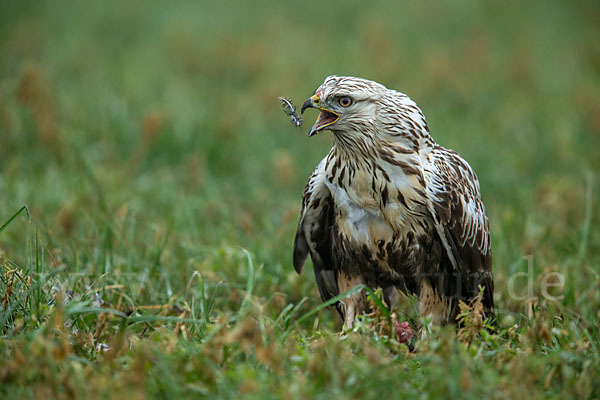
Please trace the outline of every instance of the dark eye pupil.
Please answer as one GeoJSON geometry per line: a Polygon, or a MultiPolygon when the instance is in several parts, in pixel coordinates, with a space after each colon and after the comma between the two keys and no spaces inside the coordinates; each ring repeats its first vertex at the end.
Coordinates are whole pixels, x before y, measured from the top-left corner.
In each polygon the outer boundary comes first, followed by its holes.
{"type": "Polygon", "coordinates": [[[345,97],[341,99],[341,104],[344,106],[349,106],[351,102],[351,100],[347,97],[345,97]]]}

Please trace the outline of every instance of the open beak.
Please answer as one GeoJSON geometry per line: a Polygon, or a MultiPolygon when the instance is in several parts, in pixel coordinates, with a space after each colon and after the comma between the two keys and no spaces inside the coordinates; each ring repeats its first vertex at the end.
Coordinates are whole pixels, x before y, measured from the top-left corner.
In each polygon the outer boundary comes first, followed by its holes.
{"type": "Polygon", "coordinates": [[[325,128],[332,125],[338,121],[340,117],[340,115],[333,111],[321,107],[320,102],[320,96],[316,94],[311,97],[305,101],[301,108],[302,115],[307,108],[315,108],[321,111],[317,120],[309,132],[309,137],[314,135],[325,128]]]}

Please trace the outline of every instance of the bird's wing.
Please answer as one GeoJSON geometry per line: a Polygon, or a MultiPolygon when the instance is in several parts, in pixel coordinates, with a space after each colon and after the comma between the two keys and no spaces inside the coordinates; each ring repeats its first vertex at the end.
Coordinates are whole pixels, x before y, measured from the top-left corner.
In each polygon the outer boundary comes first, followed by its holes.
{"type": "Polygon", "coordinates": [[[488,310],[493,310],[493,282],[491,268],[491,243],[487,217],[480,193],[479,183],[475,174],[465,160],[455,152],[436,145],[428,155],[423,167],[429,209],[434,221],[435,227],[445,249],[453,269],[451,273],[461,276],[461,297],[472,298],[477,294],[479,285],[484,287],[483,305],[488,310]]]}
{"type": "Polygon", "coordinates": [[[334,221],[334,206],[331,194],[325,183],[326,176],[325,171],[326,159],[323,159],[309,179],[304,190],[301,215],[294,243],[293,258],[294,268],[300,275],[309,252],[313,263],[314,271],[321,298],[325,301],[339,294],[337,280],[332,259],[332,228],[334,221]]]}

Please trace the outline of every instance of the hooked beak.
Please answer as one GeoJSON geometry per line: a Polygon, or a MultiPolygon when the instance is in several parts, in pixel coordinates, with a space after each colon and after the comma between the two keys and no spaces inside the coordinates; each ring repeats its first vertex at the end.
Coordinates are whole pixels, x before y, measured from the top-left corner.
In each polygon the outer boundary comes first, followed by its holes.
{"type": "Polygon", "coordinates": [[[315,108],[321,111],[317,120],[310,130],[309,137],[314,135],[325,128],[332,125],[338,121],[340,117],[339,113],[321,107],[320,102],[320,98],[318,94],[315,94],[304,102],[301,108],[302,115],[307,108],[315,108]]]}

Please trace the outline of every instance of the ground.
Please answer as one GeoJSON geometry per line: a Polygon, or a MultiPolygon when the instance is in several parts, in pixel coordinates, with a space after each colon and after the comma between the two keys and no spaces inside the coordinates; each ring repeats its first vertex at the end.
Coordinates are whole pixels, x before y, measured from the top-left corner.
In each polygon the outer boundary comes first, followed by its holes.
{"type": "MultiPolygon", "coordinates": [[[[378,0],[337,5],[314,1],[292,3],[242,2],[183,3],[117,2],[2,2],[0,22],[0,398],[155,398],[199,397],[292,398],[485,398],[600,398],[600,229],[599,191],[600,148],[600,9],[596,1],[507,1],[493,5],[473,0],[449,2],[384,2],[378,0]],[[499,328],[493,335],[483,328],[475,306],[464,308],[464,329],[447,328],[429,335],[409,351],[372,293],[376,312],[358,322],[355,331],[342,336],[336,311],[322,306],[309,264],[300,278],[292,269],[292,246],[305,180],[332,144],[328,132],[309,138],[281,113],[278,96],[288,96],[300,105],[329,74],[348,74],[372,79],[409,94],[423,109],[435,140],[461,153],[477,172],[490,219],[499,328]]],[[[397,323],[419,324],[411,299],[405,299],[404,306],[394,311],[397,323]]],[[[306,115],[308,127],[317,115],[306,115]]]]}

